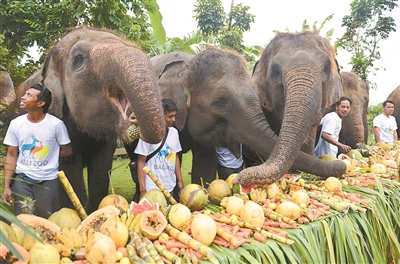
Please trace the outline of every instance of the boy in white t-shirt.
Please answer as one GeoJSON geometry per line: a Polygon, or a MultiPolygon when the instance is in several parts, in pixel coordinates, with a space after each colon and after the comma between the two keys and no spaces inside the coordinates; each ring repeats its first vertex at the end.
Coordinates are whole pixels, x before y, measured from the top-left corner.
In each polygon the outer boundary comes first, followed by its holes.
{"type": "Polygon", "coordinates": [[[398,139],[397,130],[397,124],[394,116],[392,116],[394,109],[394,102],[389,100],[383,101],[383,113],[375,117],[373,120],[374,138],[376,142],[380,142],[389,143],[396,141],[398,139]]]}
{"type": "Polygon", "coordinates": [[[58,200],[58,179],[57,175],[59,164],[59,157],[65,157],[72,154],[72,149],[67,129],[63,121],[47,113],[48,107],[50,106],[52,98],[51,92],[42,84],[35,84],[28,90],[24,94],[21,99],[20,108],[28,112],[12,120],[8,129],[3,143],[8,146],[4,167],[4,176],[5,174],[3,199],[7,205],[12,205],[12,195],[14,199],[15,215],[21,214],[22,210],[19,201],[23,200],[23,196],[33,198],[36,202],[36,209],[35,214],[47,219],[51,214],[59,209],[58,200]]]}

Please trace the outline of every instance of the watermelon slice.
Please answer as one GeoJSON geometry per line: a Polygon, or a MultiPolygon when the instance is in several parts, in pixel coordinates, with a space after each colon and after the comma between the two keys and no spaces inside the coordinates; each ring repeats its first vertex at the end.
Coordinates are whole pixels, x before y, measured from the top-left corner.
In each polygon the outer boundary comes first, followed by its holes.
{"type": "Polygon", "coordinates": [[[145,211],[152,210],[159,210],[159,206],[157,201],[153,206],[146,198],[142,198],[139,202],[140,203],[137,203],[133,201],[131,202],[130,207],[127,212],[128,216],[133,213],[135,215],[136,215],[145,211]]]}
{"type": "Polygon", "coordinates": [[[258,187],[256,184],[252,184],[247,187],[241,186],[240,184],[236,184],[232,186],[232,189],[233,193],[237,193],[241,194],[245,193],[246,194],[250,193],[252,188],[255,189],[259,188],[258,187]]]}

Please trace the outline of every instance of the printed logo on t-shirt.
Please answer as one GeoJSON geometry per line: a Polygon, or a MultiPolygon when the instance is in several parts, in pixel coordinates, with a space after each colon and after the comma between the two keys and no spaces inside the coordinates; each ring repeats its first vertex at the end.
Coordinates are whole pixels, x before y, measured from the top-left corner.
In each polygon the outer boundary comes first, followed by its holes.
{"type": "Polygon", "coordinates": [[[21,146],[20,152],[24,158],[20,160],[23,164],[31,166],[42,166],[47,164],[49,162],[45,159],[48,157],[50,148],[48,147],[50,146],[44,146],[42,141],[38,140],[35,135],[31,135],[31,142],[26,143],[21,146]]]}
{"type": "Polygon", "coordinates": [[[176,160],[176,153],[174,153],[171,147],[167,144],[157,153],[156,158],[156,160],[158,164],[154,165],[158,167],[158,169],[167,169],[174,170],[173,166],[168,166],[168,168],[164,168],[165,164],[170,165],[174,165],[176,160]]]}

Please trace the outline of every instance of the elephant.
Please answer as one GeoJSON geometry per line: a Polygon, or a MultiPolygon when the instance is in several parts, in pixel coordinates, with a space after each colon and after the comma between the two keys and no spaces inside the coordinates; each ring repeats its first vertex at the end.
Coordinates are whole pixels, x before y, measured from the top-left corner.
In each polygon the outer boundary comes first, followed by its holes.
{"type": "Polygon", "coordinates": [[[11,78],[8,72],[5,67],[1,66],[0,67],[0,111],[3,111],[6,107],[6,105],[10,105],[15,99],[16,97],[13,83],[11,78]]]}
{"type": "MultiPolygon", "coordinates": [[[[271,127],[279,137],[273,150],[266,162],[261,165],[269,169],[260,169],[260,166],[249,168],[239,173],[238,179],[241,184],[250,182],[271,183],[280,178],[292,165],[300,151],[313,156],[317,129],[326,109],[335,103],[343,94],[338,65],[332,48],[328,41],[315,33],[306,31],[299,33],[280,33],[274,37],[264,50],[260,58],[256,63],[253,69],[252,79],[255,84],[257,93],[265,115],[271,127]]],[[[320,171],[319,174],[329,174],[329,171],[320,171]]],[[[329,168],[320,168],[324,170],[329,168]]]]}
{"type": "Polygon", "coordinates": [[[392,91],[387,98],[387,100],[390,100],[394,102],[394,109],[393,116],[395,117],[397,125],[398,125],[397,134],[400,135],[400,114],[400,85],[392,91]]]}
{"type": "MultiPolygon", "coordinates": [[[[173,52],[158,58],[154,64],[155,71],[159,79],[158,84],[162,97],[170,98],[177,104],[178,110],[176,118],[176,126],[180,132],[181,142],[189,138],[189,148],[196,147],[193,153],[192,182],[199,183],[202,176],[204,183],[215,180],[216,168],[216,157],[215,146],[227,147],[238,157],[240,152],[240,144],[246,145],[267,157],[271,154],[274,147],[279,140],[264,116],[259,98],[256,93],[255,85],[247,71],[247,64],[243,57],[232,51],[210,48],[196,55],[187,54],[182,52],[173,52]]],[[[305,153],[301,152],[294,159],[292,169],[300,170],[326,177],[344,174],[346,167],[343,161],[326,162],[305,153]]],[[[268,179],[242,178],[250,181],[244,183],[245,187],[251,183],[264,183],[268,179]]],[[[262,165],[258,166],[265,174],[270,168],[262,165]]],[[[241,173],[253,168],[245,168],[241,173]]]]}
{"type": "MultiPolygon", "coordinates": [[[[158,143],[163,139],[166,129],[156,75],[148,56],[133,44],[109,30],[79,27],[70,30],[49,50],[46,56],[43,68],[21,84],[18,90],[22,93],[39,80],[52,92],[52,103],[49,109],[50,113],[63,120],[67,127],[71,140],[73,156],[60,160],[59,170],[64,171],[74,190],[88,213],[97,210],[101,199],[108,194],[109,178],[117,137],[121,138],[125,142],[133,141],[128,134],[127,129],[131,124],[130,119],[136,119],[140,129],[140,137],[145,141],[151,143],[158,143]],[[88,198],[83,178],[83,167],[87,167],[88,177],[88,198]]],[[[60,189],[60,207],[73,207],[65,191],[60,189]]]]}

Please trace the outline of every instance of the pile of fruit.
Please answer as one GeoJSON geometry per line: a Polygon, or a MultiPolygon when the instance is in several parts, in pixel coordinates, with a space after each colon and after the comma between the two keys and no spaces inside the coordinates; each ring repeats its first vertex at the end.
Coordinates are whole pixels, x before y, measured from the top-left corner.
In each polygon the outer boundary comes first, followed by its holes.
{"type": "MultiPolygon", "coordinates": [[[[197,263],[202,260],[207,260],[212,263],[219,263],[215,246],[224,248],[235,249],[253,241],[264,243],[269,239],[290,245],[296,242],[289,237],[288,229],[293,229],[333,214],[344,214],[351,210],[365,213],[370,207],[370,201],[360,194],[350,192],[348,186],[358,186],[364,188],[376,188],[388,182],[400,187],[392,170],[398,162],[399,151],[394,146],[390,149],[384,149],[380,146],[364,146],[359,149],[339,158],[349,161],[352,169],[340,179],[331,177],[323,181],[314,176],[302,173],[296,174],[287,174],[278,181],[269,185],[245,187],[231,184],[236,174],[232,174],[226,181],[217,179],[210,183],[207,189],[197,184],[190,184],[184,187],[178,204],[160,184],[159,189],[148,191],[139,203],[128,203],[122,196],[111,194],[104,198],[97,210],[86,217],[71,209],[63,208],[47,219],[28,214],[21,214],[16,217],[29,229],[24,230],[14,224],[9,225],[0,221],[0,229],[9,239],[24,259],[23,263],[188,263],[197,263]],[[386,170],[377,172],[373,164],[383,164],[386,170]],[[385,162],[392,159],[395,163],[385,162]]],[[[0,248],[0,262],[12,263],[18,259],[3,244],[0,248]]],[[[156,177],[148,171],[149,177],[156,177]]]]}

